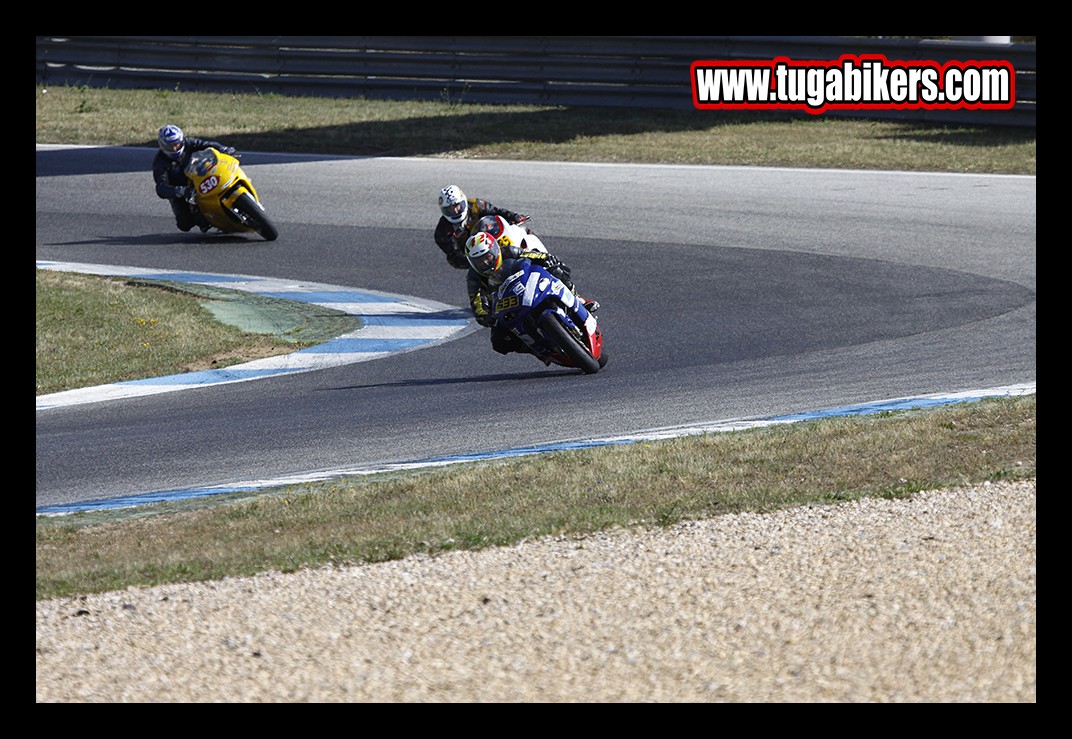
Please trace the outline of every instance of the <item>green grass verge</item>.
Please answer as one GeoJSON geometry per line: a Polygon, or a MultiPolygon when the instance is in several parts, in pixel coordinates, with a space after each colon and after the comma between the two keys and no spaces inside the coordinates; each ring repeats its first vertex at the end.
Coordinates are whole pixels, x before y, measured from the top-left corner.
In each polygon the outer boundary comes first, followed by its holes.
{"type": "Polygon", "coordinates": [[[155,146],[156,131],[165,122],[177,123],[190,134],[218,139],[246,151],[279,151],[353,155],[719,165],[1024,174],[1036,174],[1036,129],[840,119],[804,114],[735,114],[713,111],[671,111],[606,108],[471,105],[455,102],[417,102],[287,97],[278,95],[190,93],[174,90],[113,90],[84,87],[37,87],[36,143],[155,146]]]}
{"type": "Polygon", "coordinates": [[[792,506],[840,503],[866,497],[902,498],[919,491],[991,481],[1029,479],[1035,477],[1035,395],[870,416],[831,419],[738,432],[718,433],[653,442],[554,453],[412,473],[346,478],[278,488],[258,494],[37,519],[37,599],[126,588],[337,564],[378,562],[407,556],[515,544],[530,537],[580,535],[628,526],[666,527],[683,521],[744,512],[765,513],[792,506]]]}

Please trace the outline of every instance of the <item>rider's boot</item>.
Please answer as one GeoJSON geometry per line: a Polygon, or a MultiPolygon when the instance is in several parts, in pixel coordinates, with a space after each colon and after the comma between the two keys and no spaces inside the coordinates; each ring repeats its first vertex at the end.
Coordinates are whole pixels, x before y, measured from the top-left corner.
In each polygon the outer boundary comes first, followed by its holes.
{"type": "Polygon", "coordinates": [[[198,208],[191,203],[190,208],[194,221],[202,233],[208,232],[212,227],[198,208]]]}

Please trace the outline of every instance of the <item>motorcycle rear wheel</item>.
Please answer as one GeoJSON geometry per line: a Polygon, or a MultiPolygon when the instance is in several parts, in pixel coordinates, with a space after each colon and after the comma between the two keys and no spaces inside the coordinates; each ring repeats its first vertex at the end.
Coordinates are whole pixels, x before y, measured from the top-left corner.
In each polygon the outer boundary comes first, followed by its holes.
{"type": "Polygon", "coordinates": [[[556,312],[548,311],[539,317],[539,323],[546,336],[552,340],[573,362],[577,367],[583,370],[585,374],[593,374],[599,371],[602,365],[592,355],[587,346],[582,343],[564,326],[556,312]]]}
{"type": "Polygon", "coordinates": [[[240,212],[253,226],[257,233],[267,241],[274,241],[278,236],[278,230],[264,211],[249,193],[244,193],[237,198],[233,207],[240,212]]]}

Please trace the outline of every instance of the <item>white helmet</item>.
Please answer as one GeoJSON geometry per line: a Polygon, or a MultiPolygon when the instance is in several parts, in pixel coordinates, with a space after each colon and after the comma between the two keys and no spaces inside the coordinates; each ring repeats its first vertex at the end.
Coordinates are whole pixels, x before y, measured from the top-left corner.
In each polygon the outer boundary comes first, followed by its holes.
{"type": "Polygon", "coordinates": [[[451,185],[442,189],[438,196],[438,203],[443,216],[451,223],[457,225],[464,223],[468,215],[468,201],[463,191],[457,185],[451,185]]]}

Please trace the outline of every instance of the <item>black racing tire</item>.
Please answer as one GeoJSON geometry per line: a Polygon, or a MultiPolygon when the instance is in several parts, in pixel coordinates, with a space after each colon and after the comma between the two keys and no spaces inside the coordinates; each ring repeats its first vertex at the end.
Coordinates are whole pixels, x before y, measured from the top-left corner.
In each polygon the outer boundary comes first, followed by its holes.
{"type": "Polygon", "coordinates": [[[595,374],[601,367],[600,363],[593,357],[587,346],[580,342],[563,324],[555,311],[549,310],[539,317],[539,324],[545,335],[553,341],[573,362],[579,368],[586,374],[595,374]]]}
{"type": "Polygon", "coordinates": [[[267,241],[275,241],[278,236],[278,230],[262,208],[258,204],[250,193],[244,193],[236,199],[234,206],[240,213],[252,223],[256,232],[267,241]]]}

